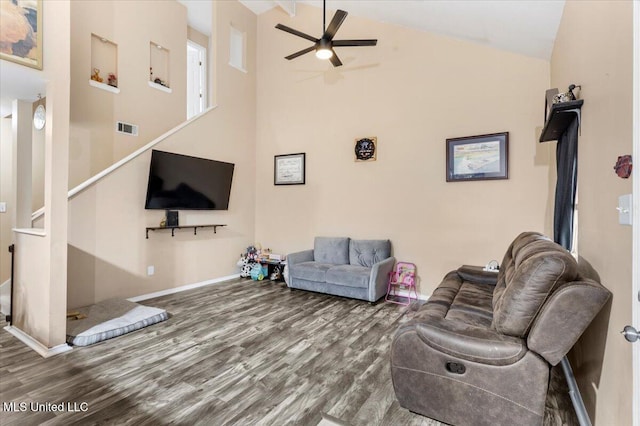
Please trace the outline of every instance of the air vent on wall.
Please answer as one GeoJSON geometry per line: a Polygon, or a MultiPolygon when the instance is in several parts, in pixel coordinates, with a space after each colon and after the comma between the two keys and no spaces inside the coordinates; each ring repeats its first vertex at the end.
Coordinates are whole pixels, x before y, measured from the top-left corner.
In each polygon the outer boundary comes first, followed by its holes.
{"type": "Polygon", "coordinates": [[[138,125],[131,124],[123,122],[118,121],[116,124],[116,130],[118,133],[122,133],[134,136],[138,136],[138,125]]]}

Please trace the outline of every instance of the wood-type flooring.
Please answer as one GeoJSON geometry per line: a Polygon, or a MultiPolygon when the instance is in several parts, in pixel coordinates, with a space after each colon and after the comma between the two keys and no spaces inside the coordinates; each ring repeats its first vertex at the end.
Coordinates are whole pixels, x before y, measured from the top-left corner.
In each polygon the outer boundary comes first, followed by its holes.
{"type": "MultiPolygon", "coordinates": [[[[282,283],[235,280],[141,302],[146,305],[165,308],[172,316],[166,321],[123,336],[46,359],[42,358],[4,330],[0,330],[0,425],[170,425],[318,425],[324,412],[348,425],[438,425],[442,424],[402,409],[395,398],[389,372],[389,349],[394,330],[412,317],[413,309],[382,302],[376,304],[302,291],[291,291],[282,283]],[[31,402],[50,405],[39,411],[31,411],[31,402]],[[64,411],[53,411],[51,404],[62,404],[64,411]]],[[[568,397],[562,392],[551,399],[546,423],[572,424],[574,414],[566,411],[568,397]]]]}

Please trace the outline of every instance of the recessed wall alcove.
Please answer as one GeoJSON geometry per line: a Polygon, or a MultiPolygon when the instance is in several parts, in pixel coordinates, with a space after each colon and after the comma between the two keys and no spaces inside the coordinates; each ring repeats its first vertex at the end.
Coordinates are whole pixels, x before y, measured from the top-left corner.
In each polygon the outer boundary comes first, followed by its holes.
{"type": "Polygon", "coordinates": [[[149,86],[168,93],[171,93],[170,84],[169,65],[170,61],[170,51],[159,44],[150,41],[150,63],[149,86]]]}
{"type": "Polygon", "coordinates": [[[117,51],[118,47],[116,43],[98,35],[91,33],[91,66],[89,72],[89,82],[91,86],[114,93],[120,93],[118,86],[118,82],[117,78],[118,74],[117,51]]]}

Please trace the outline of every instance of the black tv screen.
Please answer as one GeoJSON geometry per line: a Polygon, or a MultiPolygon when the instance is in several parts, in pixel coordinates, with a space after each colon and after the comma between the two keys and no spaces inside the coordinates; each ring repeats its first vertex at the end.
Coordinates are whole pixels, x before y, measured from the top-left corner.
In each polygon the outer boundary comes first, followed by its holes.
{"type": "Polygon", "coordinates": [[[235,164],[161,151],[153,150],[151,159],[145,209],[152,209],[215,210],[227,210],[229,202],[234,166],[235,164]]]}

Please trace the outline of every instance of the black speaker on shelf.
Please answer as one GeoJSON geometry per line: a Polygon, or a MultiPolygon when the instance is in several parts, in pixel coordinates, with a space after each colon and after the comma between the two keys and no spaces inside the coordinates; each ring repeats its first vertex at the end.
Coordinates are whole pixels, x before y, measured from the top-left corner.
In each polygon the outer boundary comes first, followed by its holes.
{"type": "Polygon", "coordinates": [[[178,210],[167,210],[166,213],[166,226],[169,227],[175,227],[179,226],[178,214],[178,210]]]}

